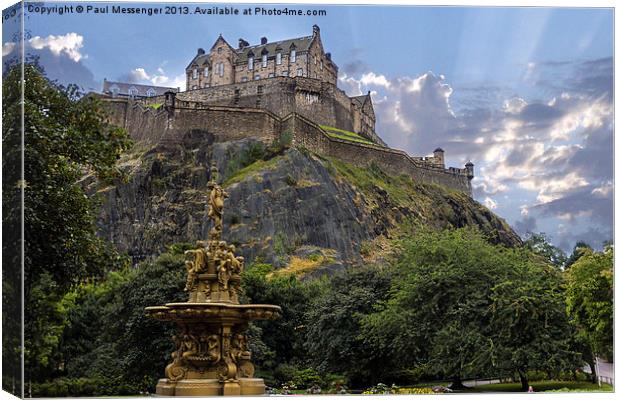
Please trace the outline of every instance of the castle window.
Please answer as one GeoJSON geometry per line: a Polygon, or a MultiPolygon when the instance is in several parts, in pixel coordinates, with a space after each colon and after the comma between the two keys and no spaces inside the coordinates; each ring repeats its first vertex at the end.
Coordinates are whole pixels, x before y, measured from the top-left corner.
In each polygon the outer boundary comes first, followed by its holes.
{"type": "Polygon", "coordinates": [[[295,61],[296,63],[296,50],[294,49],[292,49],[290,53],[290,62],[294,63],[295,61]]]}
{"type": "Polygon", "coordinates": [[[193,69],[192,78],[195,79],[198,77],[198,72],[197,68],[195,68],[193,69]]]}
{"type": "Polygon", "coordinates": [[[156,93],[154,89],[153,88],[149,88],[146,93],[147,97],[154,97],[156,93]]]}
{"type": "Polygon", "coordinates": [[[289,72],[287,71],[282,71],[281,75],[285,77],[288,77],[289,76],[289,72]]]}
{"type": "Polygon", "coordinates": [[[129,97],[133,98],[135,96],[138,94],[138,89],[133,86],[129,88],[128,93],[129,97]]]}
{"type": "Polygon", "coordinates": [[[192,88],[192,90],[198,89],[198,86],[197,85],[193,85],[192,88]]]}
{"type": "Polygon", "coordinates": [[[272,78],[276,76],[275,75],[274,73],[269,73],[268,76],[268,78],[272,78]]]}
{"type": "Polygon", "coordinates": [[[260,79],[260,75],[258,74],[257,73],[254,77],[254,80],[259,80],[260,79]]]}
{"type": "Polygon", "coordinates": [[[262,57],[262,66],[263,68],[267,67],[267,54],[263,54],[262,57]]]}
{"type": "Polygon", "coordinates": [[[276,63],[277,65],[281,65],[282,61],[282,56],[281,52],[277,52],[276,55],[276,63]]]}
{"type": "Polygon", "coordinates": [[[297,76],[303,76],[303,70],[302,68],[298,68],[297,71],[297,76]]]}
{"type": "Polygon", "coordinates": [[[219,54],[221,54],[222,51],[222,47],[218,47],[217,52],[219,54]]]}
{"type": "Polygon", "coordinates": [[[247,82],[248,80],[248,78],[246,77],[242,77],[241,80],[241,82],[247,82]]]}
{"type": "Polygon", "coordinates": [[[110,89],[111,92],[113,97],[117,97],[120,91],[120,89],[115,83],[110,89]]]}
{"type": "Polygon", "coordinates": [[[321,59],[320,64],[320,69],[323,70],[323,62],[321,59]]]}
{"type": "Polygon", "coordinates": [[[206,66],[204,72],[204,76],[207,77],[209,76],[209,68],[210,67],[206,66]]]}
{"type": "Polygon", "coordinates": [[[254,57],[249,57],[248,60],[248,70],[253,70],[254,66],[254,57]]]}

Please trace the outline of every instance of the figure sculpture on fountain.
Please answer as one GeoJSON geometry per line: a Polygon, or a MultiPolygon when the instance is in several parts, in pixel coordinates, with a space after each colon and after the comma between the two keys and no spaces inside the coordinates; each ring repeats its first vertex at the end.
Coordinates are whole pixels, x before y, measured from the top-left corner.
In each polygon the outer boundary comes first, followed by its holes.
{"type": "Polygon", "coordinates": [[[171,355],[172,361],[165,369],[166,379],[161,379],[157,386],[157,394],[169,396],[196,395],[202,396],[217,395],[264,394],[264,383],[262,379],[253,378],[254,370],[245,332],[251,319],[274,319],[279,317],[281,309],[277,306],[265,305],[239,304],[240,283],[245,261],[243,257],[235,255],[236,248],[222,240],[222,224],[224,201],[228,195],[217,182],[217,168],[211,167],[211,174],[207,216],[212,225],[208,241],[196,241],[196,248],[185,251],[186,284],[184,290],[190,295],[187,303],[169,303],[164,306],[147,307],[146,311],[148,315],[159,320],[176,322],[180,332],[173,337],[176,349],[171,355]]]}

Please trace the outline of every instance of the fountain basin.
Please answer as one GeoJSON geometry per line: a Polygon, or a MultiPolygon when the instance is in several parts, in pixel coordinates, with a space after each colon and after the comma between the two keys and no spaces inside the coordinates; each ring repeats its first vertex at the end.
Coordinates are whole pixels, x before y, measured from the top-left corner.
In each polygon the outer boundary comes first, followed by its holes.
{"type": "Polygon", "coordinates": [[[279,318],[281,313],[281,308],[275,305],[259,304],[239,304],[229,303],[207,302],[196,303],[192,302],[187,302],[183,303],[168,303],[163,306],[153,306],[145,308],[145,313],[150,317],[161,321],[165,321],[189,323],[212,323],[227,322],[233,324],[242,323],[254,320],[271,320],[279,318]]]}

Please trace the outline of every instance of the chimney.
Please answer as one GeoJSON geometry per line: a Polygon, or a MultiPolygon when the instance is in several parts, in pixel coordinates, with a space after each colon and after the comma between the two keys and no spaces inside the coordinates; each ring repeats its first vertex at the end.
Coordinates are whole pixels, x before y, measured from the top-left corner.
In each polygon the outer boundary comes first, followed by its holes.
{"type": "Polygon", "coordinates": [[[197,53],[199,55],[205,54],[205,50],[201,48],[198,48],[197,53]]]}
{"type": "Polygon", "coordinates": [[[249,46],[249,43],[245,40],[241,38],[239,40],[239,49],[242,49],[249,46]]]}
{"type": "Polygon", "coordinates": [[[263,45],[267,44],[268,40],[267,41],[267,37],[262,37],[261,40],[261,45],[263,45]]]}
{"type": "Polygon", "coordinates": [[[313,36],[318,36],[320,34],[320,30],[319,26],[315,24],[315,25],[312,26],[313,32],[313,36]]]}

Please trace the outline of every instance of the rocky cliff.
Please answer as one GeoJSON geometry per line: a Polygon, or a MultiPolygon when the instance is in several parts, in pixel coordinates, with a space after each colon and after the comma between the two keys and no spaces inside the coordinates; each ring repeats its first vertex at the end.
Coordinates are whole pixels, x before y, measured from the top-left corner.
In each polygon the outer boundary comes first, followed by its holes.
{"type": "Polygon", "coordinates": [[[476,225],[494,242],[514,245],[520,243],[520,239],[505,222],[465,194],[438,186],[418,183],[405,176],[389,176],[377,167],[359,168],[332,158],[325,158],[302,149],[268,146],[254,138],[219,143],[209,133],[193,130],[178,142],[153,145],[139,143],[120,160],[120,167],[126,171],[128,179],[113,186],[98,187],[94,180],[85,180],[91,193],[96,193],[102,197],[102,210],[99,219],[100,234],[133,256],[135,261],[154,256],[164,251],[167,245],[179,242],[190,242],[207,237],[206,210],[207,183],[210,178],[209,166],[215,164],[220,171],[219,178],[228,193],[224,217],[224,236],[227,241],[236,245],[247,260],[263,260],[281,268],[304,272],[336,269],[372,257],[381,241],[392,236],[400,225],[422,223],[438,228],[476,225]]]}

